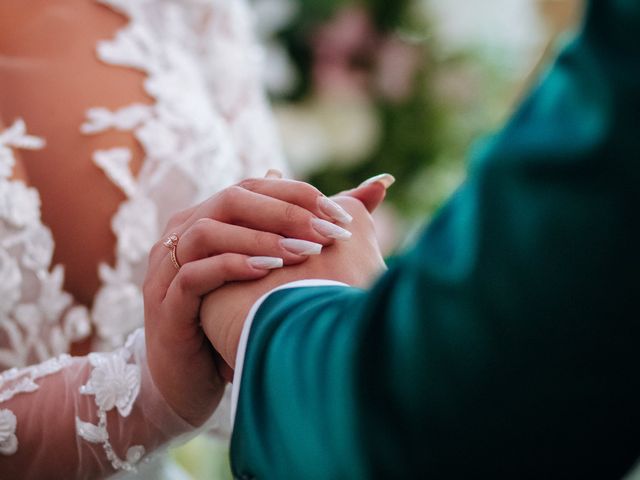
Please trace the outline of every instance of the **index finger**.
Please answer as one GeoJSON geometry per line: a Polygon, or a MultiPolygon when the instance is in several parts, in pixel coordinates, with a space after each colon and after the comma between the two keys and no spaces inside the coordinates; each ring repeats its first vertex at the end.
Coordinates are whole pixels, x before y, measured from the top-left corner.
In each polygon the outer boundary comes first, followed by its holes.
{"type": "Polygon", "coordinates": [[[326,196],[316,188],[309,184],[304,182],[286,179],[271,178],[249,179],[244,180],[238,184],[241,188],[299,206],[309,211],[318,217],[343,224],[349,224],[353,219],[349,213],[338,204],[326,196]]]}

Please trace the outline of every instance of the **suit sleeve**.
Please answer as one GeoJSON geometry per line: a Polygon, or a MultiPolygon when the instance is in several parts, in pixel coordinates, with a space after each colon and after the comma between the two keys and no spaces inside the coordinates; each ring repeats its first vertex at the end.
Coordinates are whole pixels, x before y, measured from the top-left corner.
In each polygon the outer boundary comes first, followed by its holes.
{"type": "Polygon", "coordinates": [[[316,479],[399,478],[622,478],[640,455],[640,378],[637,367],[640,326],[637,303],[640,235],[637,210],[640,204],[640,5],[637,0],[594,0],[589,2],[583,29],[500,133],[485,142],[471,158],[468,179],[408,252],[397,259],[371,291],[335,286],[289,289],[272,293],[256,312],[247,345],[231,450],[234,473],[241,478],[316,479]]]}

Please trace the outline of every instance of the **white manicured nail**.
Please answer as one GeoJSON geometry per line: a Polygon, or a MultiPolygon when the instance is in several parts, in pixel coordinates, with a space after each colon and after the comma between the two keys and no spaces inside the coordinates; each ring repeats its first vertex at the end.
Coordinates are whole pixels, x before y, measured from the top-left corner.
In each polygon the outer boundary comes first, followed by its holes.
{"type": "Polygon", "coordinates": [[[321,219],[313,218],[312,221],[312,225],[315,230],[320,234],[326,237],[335,239],[340,240],[346,240],[351,239],[352,233],[339,226],[327,221],[321,219]]]}
{"type": "Polygon", "coordinates": [[[254,268],[265,270],[270,270],[282,268],[284,264],[283,259],[275,257],[252,257],[248,259],[249,264],[254,268]]]}
{"type": "Polygon", "coordinates": [[[318,255],[322,252],[323,245],[313,242],[297,239],[282,239],[280,242],[283,248],[294,254],[304,256],[318,255]]]}
{"type": "Polygon", "coordinates": [[[281,179],[283,178],[283,174],[280,170],[276,169],[269,169],[266,174],[264,178],[271,179],[281,179]]]}
{"type": "Polygon", "coordinates": [[[380,174],[369,179],[363,182],[360,187],[366,186],[374,183],[379,182],[387,189],[395,183],[396,179],[392,175],[388,174],[380,174]]]}
{"type": "Polygon", "coordinates": [[[320,210],[330,217],[339,222],[344,224],[348,224],[353,221],[353,217],[343,208],[338,204],[332,200],[326,197],[320,196],[322,197],[318,197],[318,206],[320,210]]]}

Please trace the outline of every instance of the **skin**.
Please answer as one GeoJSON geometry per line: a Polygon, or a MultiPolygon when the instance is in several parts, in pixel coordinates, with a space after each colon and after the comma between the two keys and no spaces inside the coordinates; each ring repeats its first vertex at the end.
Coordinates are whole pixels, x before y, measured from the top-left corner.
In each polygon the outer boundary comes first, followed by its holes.
{"type": "Polygon", "coordinates": [[[175,215],[165,231],[165,237],[175,231],[180,238],[176,254],[182,266],[178,272],[172,263],[165,246],[160,242],[151,251],[144,287],[145,311],[145,331],[149,366],[156,385],[175,412],[194,426],[199,426],[211,415],[221,399],[229,372],[226,366],[204,335],[200,309],[203,296],[229,282],[245,281],[240,284],[249,286],[248,280],[256,280],[269,275],[269,271],[253,268],[246,262],[250,256],[269,256],[283,259],[284,263],[291,266],[305,262],[307,257],[292,254],[281,247],[280,240],[286,236],[321,243],[327,247],[333,243],[330,239],[320,236],[312,229],[311,219],[324,216],[316,206],[321,193],[307,184],[286,180],[252,179],[220,192],[198,206],[175,215]]]}
{"type": "Polygon", "coordinates": [[[284,251],[270,239],[279,238],[277,233],[265,233],[269,230],[281,233],[292,231],[294,238],[313,239],[316,234],[310,231],[311,218],[323,216],[315,206],[321,193],[309,185],[287,180],[253,179],[221,192],[199,206],[176,215],[169,224],[165,233],[178,232],[181,236],[179,256],[183,264],[178,272],[171,263],[164,246],[158,243],[150,254],[148,271],[144,286],[145,306],[145,331],[149,366],[155,382],[166,400],[180,416],[196,427],[201,425],[218,406],[226,384],[232,378],[237,342],[246,312],[260,295],[278,285],[300,278],[326,278],[337,279],[353,285],[366,286],[384,266],[377,244],[372,220],[367,209],[375,209],[385,196],[385,188],[380,184],[374,184],[349,192],[337,201],[357,216],[349,226],[355,237],[348,241],[334,243],[327,239],[319,238],[328,253],[307,259],[284,251]],[[256,194],[264,196],[258,206],[239,209],[253,214],[235,218],[236,222],[255,228],[250,235],[244,235],[245,226],[213,223],[205,214],[214,216],[218,207],[227,215],[248,204],[251,197],[256,194]],[[264,272],[247,265],[247,255],[265,254],[282,258],[287,266],[282,270],[264,272]],[[212,345],[204,332],[217,342],[212,345]],[[219,291],[220,304],[214,300],[219,291]],[[203,303],[203,299],[208,293],[210,298],[203,303]],[[311,268],[301,268],[305,264],[311,264],[311,268]],[[235,253],[228,253],[231,244],[235,253]]]}
{"type": "MultiPolygon", "coordinates": [[[[144,74],[131,69],[108,66],[98,61],[95,54],[96,42],[110,38],[128,22],[125,18],[96,2],[84,0],[1,0],[0,9],[0,116],[5,125],[11,125],[16,118],[23,117],[31,134],[46,138],[47,147],[39,151],[19,151],[14,177],[36,188],[41,196],[43,223],[51,229],[56,245],[53,263],[65,266],[65,290],[73,295],[76,302],[90,307],[99,286],[97,265],[102,262],[113,265],[116,239],[111,230],[111,220],[124,198],[123,194],[91,160],[95,150],[126,146],[134,153],[131,166],[134,176],[142,166],[143,152],[131,133],[110,131],[92,136],[80,135],[79,128],[89,107],[102,106],[113,110],[135,103],[151,104],[143,89],[144,74]]],[[[145,289],[145,301],[149,363],[154,379],[165,398],[181,416],[196,426],[216,405],[219,388],[214,355],[197,322],[200,297],[225,282],[259,278],[269,273],[249,268],[245,258],[251,255],[273,255],[284,259],[287,264],[298,263],[306,259],[281,250],[276,240],[284,236],[330,245],[333,241],[319,235],[310,225],[311,209],[324,220],[329,218],[317,210],[316,202],[320,192],[302,184],[290,185],[279,192],[261,191],[262,182],[249,181],[215,195],[204,204],[176,215],[166,234],[177,231],[181,238],[178,253],[179,261],[188,266],[177,276],[165,247],[158,245],[152,253],[145,289]],[[190,264],[209,257],[213,258],[207,270],[220,272],[214,276],[200,276],[190,264]],[[236,223],[245,229],[232,237],[225,225],[236,223]],[[272,232],[269,242],[254,232],[255,227],[272,232]],[[192,391],[189,402],[179,398],[176,392],[192,391]],[[187,375],[189,363],[199,366],[197,375],[187,375]],[[279,195],[284,198],[276,205],[273,199],[279,195]],[[303,206],[290,206],[289,201],[297,201],[303,206]],[[219,240],[234,240],[225,244],[215,243],[219,240]],[[196,223],[203,217],[212,221],[196,223]],[[236,256],[221,256],[230,251],[236,256]]],[[[74,355],[89,353],[88,343],[73,350],[74,355]]]]}
{"type": "Polygon", "coordinates": [[[19,117],[24,118],[32,134],[47,138],[47,147],[41,151],[21,151],[24,169],[21,176],[38,189],[41,197],[43,222],[52,230],[56,243],[53,263],[65,265],[65,289],[72,293],[77,302],[89,306],[99,286],[96,266],[101,262],[114,263],[115,239],[109,224],[124,196],[91,161],[94,150],[125,146],[133,151],[132,170],[138,172],[143,158],[140,147],[130,133],[110,132],[94,136],[84,136],[78,133],[87,109],[96,105],[116,109],[135,102],[151,103],[142,88],[143,74],[130,69],[116,68],[100,63],[94,54],[97,40],[111,38],[127,22],[124,18],[97,3],[83,0],[56,0],[54,5],[46,0],[2,0],[0,7],[0,115],[7,126],[19,117]]]}
{"type": "MultiPolygon", "coordinates": [[[[264,294],[276,287],[293,281],[305,279],[324,279],[340,281],[353,286],[367,288],[386,268],[377,242],[372,219],[364,203],[352,196],[341,196],[333,198],[355,218],[349,228],[353,235],[350,241],[336,242],[333,246],[326,248],[321,256],[310,259],[303,264],[289,267],[271,274],[263,279],[246,284],[237,283],[226,285],[210,293],[204,300],[201,310],[201,320],[206,335],[227,364],[234,369],[238,344],[247,314],[254,303],[264,294]]],[[[384,191],[384,187],[375,185],[370,188],[377,195],[384,191]]]]}
{"type": "MultiPolygon", "coordinates": [[[[88,108],[102,106],[113,110],[135,103],[151,104],[143,89],[144,74],[134,70],[103,65],[95,56],[96,41],[110,38],[127,23],[126,19],[98,3],[82,0],[1,0],[0,8],[0,116],[6,126],[19,117],[25,119],[30,133],[47,139],[45,150],[20,152],[14,176],[38,189],[42,202],[42,221],[51,229],[56,245],[53,262],[65,266],[65,290],[72,294],[77,303],[90,306],[99,286],[97,267],[101,261],[113,265],[116,239],[111,230],[111,220],[124,198],[123,193],[91,162],[94,150],[127,147],[133,154],[131,165],[134,175],[139,171],[143,158],[143,151],[130,133],[109,131],[91,137],[78,133],[88,108]]],[[[165,233],[179,232],[181,240],[178,256],[184,267],[178,275],[168,257],[166,248],[158,244],[151,253],[145,289],[145,318],[149,364],[154,380],[164,397],[179,415],[194,425],[200,425],[217,404],[229,374],[226,365],[235,361],[221,362],[199,327],[201,297],[228,282],[259,279],[272,274],[248,267],[247,257],[251,255],[280,255],[288,265],[298,264],[306,259],[278,250],[274,242],[255,235],[254,229],[265,230],[281,237],[305,239],[329,246],[333,243],[310,228],[309,215],[329,219],[317,210],[318,190],[291,183],[272,184],[251,180],[218,194],[203,204],[176,215],[165,233]],[[217,242],[236,238],[221,224],[235,224],[244,228],[245,241],[217,242]],[[266,201],[269,196],[282,198],[278,209],[266,201]],[[203,217],[217,222],[199,222],[203,217]]],[[[259,291],[290,278],[334,278],[329,270],[322,272],[322,262],[317,262],[315,270],[302,270],[294,267],[285,275],[273,277],[272,283],[256,283],[243,294],[238,287],[228,291],[243,299],[242,305],[252,305],[259,291]]],[[[370,187],[355,194],[362,201],[376,203],[385,195],[382,190],[370,187]]],[[[350,283],[362,281],[354,268],[354,276],[340,278],[350,283]]],[[[88,353],[90,342],[73,350],[75,354],[88,353]]],[[[332,254],[342,262],[339,252],[348,251],[340,247],[332,254]]],[[[231,331],[235,332],[241,323],[234,321],[231,331]]],[[[345,271],[344,263],[337,271],[345,271]]]]}

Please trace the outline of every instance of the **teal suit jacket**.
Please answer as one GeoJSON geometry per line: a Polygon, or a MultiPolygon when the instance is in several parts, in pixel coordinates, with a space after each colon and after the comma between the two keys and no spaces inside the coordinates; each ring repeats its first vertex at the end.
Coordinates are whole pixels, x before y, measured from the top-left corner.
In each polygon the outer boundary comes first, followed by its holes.
{"type": "Polygon", "coordinates": [[[258,311],[248,341],[231,449],[233,472],[240,478],[277,479],[453,478],[478,479],[621,478],[640,456],[640,80],[640,0],[591,0],[583,28],[505,128],[471,158],[468,179],[426,230],[414,247],[396,261],[371,291],[337,287],[300,288],[273,293],[258,311]]]}

